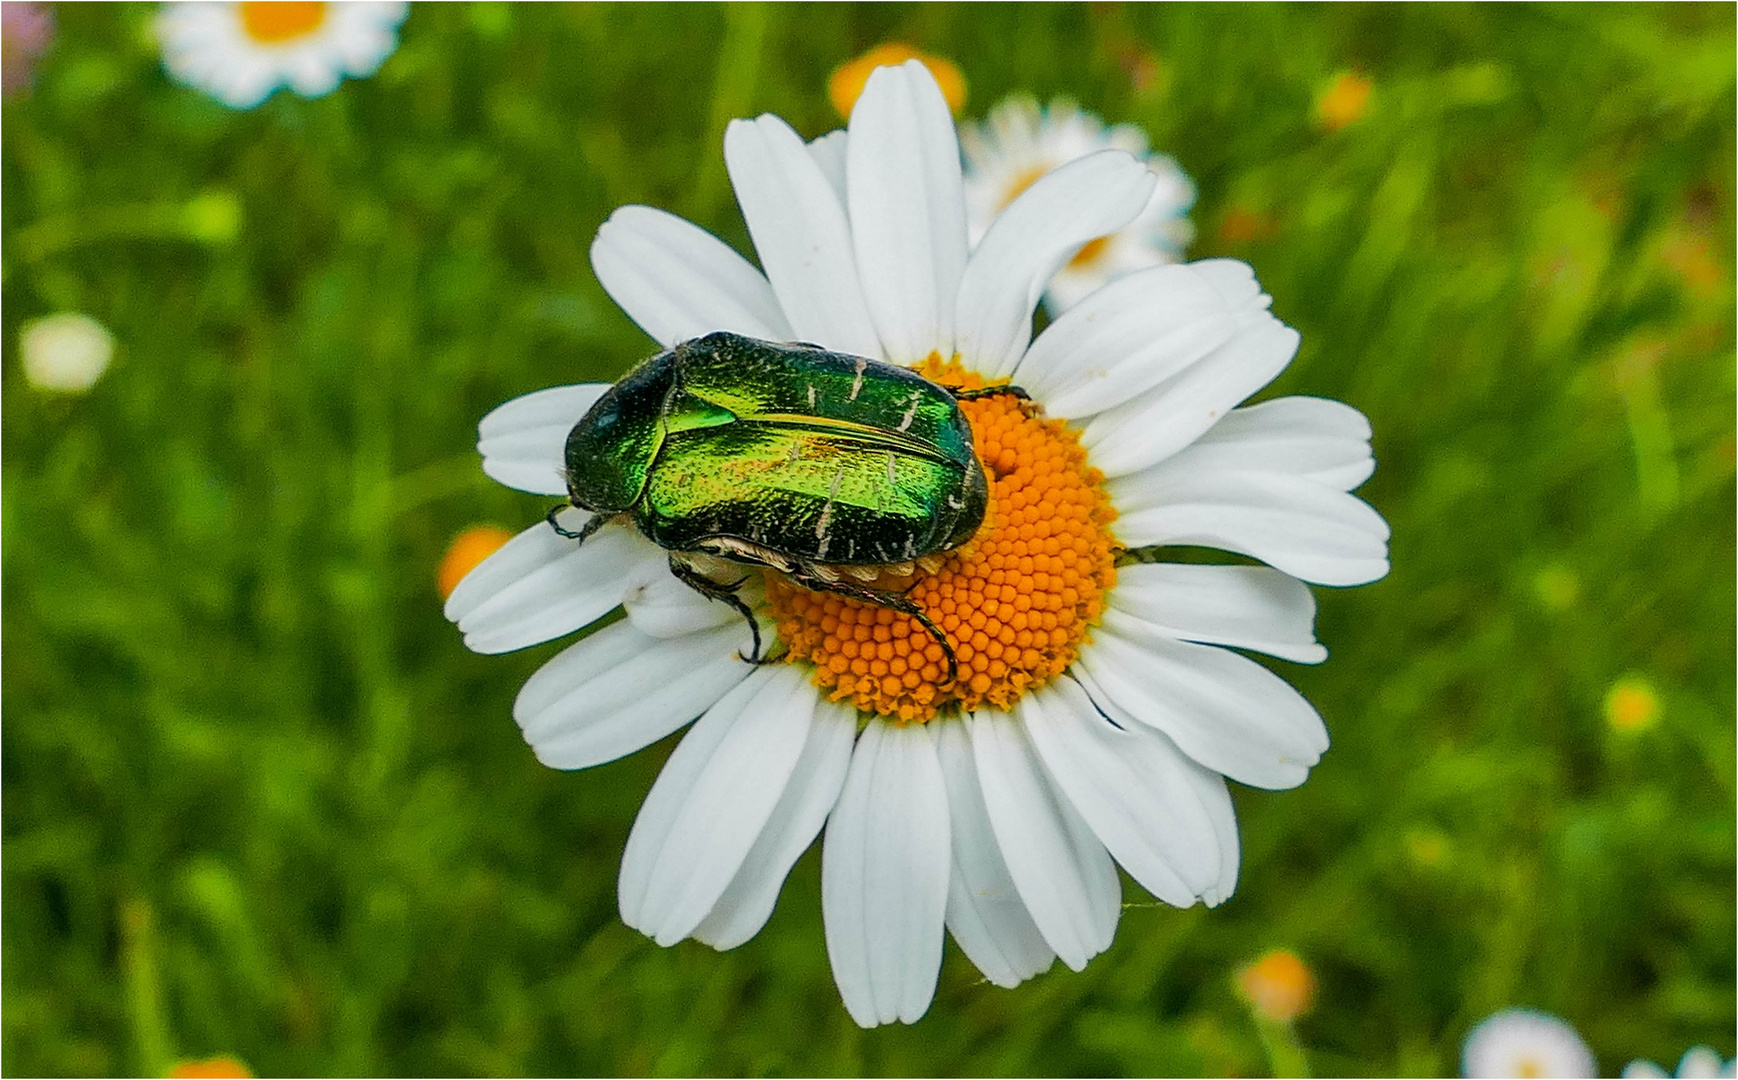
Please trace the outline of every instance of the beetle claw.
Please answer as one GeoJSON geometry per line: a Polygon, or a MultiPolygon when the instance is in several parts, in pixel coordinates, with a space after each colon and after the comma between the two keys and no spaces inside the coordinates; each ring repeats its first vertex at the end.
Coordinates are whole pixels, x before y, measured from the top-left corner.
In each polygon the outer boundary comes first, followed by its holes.
{"type": "Polygon", "coordinates": [[[1005,394],[1014,396],[1023,401],[1030,401],[1030,395],[1021,387],[1010,385],[995,385],[970,390],[958,389],[950,390],[956,401],[968,401],[1005,394]]]}
{"type": "Polygon", "coordinates": [[[673,576],[708,599],[726,603],[746,619],[751,630],[752,644],[751,655],[745,656],[738,652],[739,659],[756,666],[772,662],[772,658],[763,654],[760,627],[751,609],[735,593],[749,581],[748,574],[727,585],[709,579],[672,554],[668,561],[673,576]]]}
{"type": "Polygon", "coordinates": [[[556,534],[564,538],[582,542],[599,529],[608,520],[603,514],[595,514],[577,531],[565,528],[557,519],[560,512],[571,507],[571,502],[553,506],[546,516],[546,521],[556,534]]]}
{"type": "Polygon", "coordinates": [[[906,593],[874,589],[866,586],[837,580],[831,581],[815,572],[820,568],[810,564],[791,572],[789,576],[797,584],[812,591],[833,594],[887,608],[909,616],[919,622],[943,650],[948,672],[946,685],[952,685],[958,681],[958,665],[955,653],[945,634],[906,593]]]}

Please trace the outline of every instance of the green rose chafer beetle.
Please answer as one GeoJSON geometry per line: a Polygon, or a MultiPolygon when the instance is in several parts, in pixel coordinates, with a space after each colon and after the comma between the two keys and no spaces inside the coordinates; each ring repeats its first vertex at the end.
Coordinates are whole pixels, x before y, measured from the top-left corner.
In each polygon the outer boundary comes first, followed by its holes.
{"type": "Polygon", "coordinates": [[[1020,391],[1005,385],[966,392],[949,390],[903,367],[798,343],[771,343],[723,331],[674,345],[637,366],[601,397],[568,435],[564,454],[570,503],[593,515],[578,532],[548,520],[562,536],[581,541],[611,520],[631,521],[649,540],[668,550],[671,573],[704,596],[730,604],[749,621],[754,637],[754,662],[761,662],[759,626],[737,592],[747,579],[721,583],[706,575],[708,557],[777,570],[800,586],[889,608],[917,619],[944,649],[951,680],[958,672],[953,650],[940,628],[905,594],[871,586],[886,569],[905,572],[969,541],[984,520],[989,487],[959,400],[1020,391]]]}

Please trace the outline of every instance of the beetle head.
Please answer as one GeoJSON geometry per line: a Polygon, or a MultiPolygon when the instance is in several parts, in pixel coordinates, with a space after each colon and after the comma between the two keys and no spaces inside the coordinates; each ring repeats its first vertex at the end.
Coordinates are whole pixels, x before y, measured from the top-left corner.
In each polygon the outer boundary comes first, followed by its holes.
{"type": "Polygon", "coordinates": [[[672,352],[664,352],[644,362],[607,391],[571,431],[565,444],[566,477],[572,504],[597,513],[612,514],[628,511],[638,502],[664,435],[663,413],[676,373],[672,352]]]}

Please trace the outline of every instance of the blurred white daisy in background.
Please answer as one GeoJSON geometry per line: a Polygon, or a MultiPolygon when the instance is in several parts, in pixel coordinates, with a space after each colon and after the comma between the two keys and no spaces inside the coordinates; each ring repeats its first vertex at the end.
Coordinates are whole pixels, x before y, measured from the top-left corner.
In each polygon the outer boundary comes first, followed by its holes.
{"type": "Polygon", "coordinates": [[[1069,256],[1049,283],[1044,298],[1052,315],[1061,313],[1107,282],[1130,271],[1177,262],[1195,234],[1187,215],[1196,195],[1192,182],[1171,157],[1149,153],[1147,135],[1128,123],[1107,128],[1099,118],[1060,98],[1043,108],[1030,96],[1016,95],[997,105],[983,122],[961,131],[968,223],[973,244],[978,242],[999,214],[1040,177],[1065,164],[1106,149],[1124,150],[1143,162],[1157,179],[1146,206],[1134,219],[1108,235],[1091,240],[1069,256]]]}
{"type": "Polygon", "coordinates": [[[259,105],[277,88],[285,85],[303,97],[319,97],[334,91],[342,78],[371,76],[397,46],[397,30],[408,12],[407,3],[360,0],[327,3],[304,0],[268,0],[264,2],[218,2],[193,0],[163,5],[157,24],[167,70],[176,80],[207,93],[232,108],[245,109],[259,105]]]}
{"type": "Polygon", "coordinates": [[[1469,1031],[1463,1046],[1463,1076],[1470,1078],[1507,1078],[1528,1077],[1589,1078],[1597,1075],[1597,1066],[1591,1051],[1574,1027],[1554,1015],[1530,1009],[1504,1009],[1486,1018],[1469,1031]]]}
{"type": "Polygon", "coordinates": [[[1697,1045],[1686,1051],[1679,1062],[1675,1073],[1669,1073],[1652,1061],[1639,1059],[1631,1062],[1622,1071],[1621,1076],[1630,1080],[1657,1080],[1671,1076],[1682,1078],[1704,1078],[1733,1077],[1735,1073],[1735,1061],[1724,1059],[1714,1048],[1704,1045],[1697,1045]]]}
{"type": "MultiPolygon", "coordinates": [[[[862,1026],[919,1019],[936,988],[945,927],[991,983],[1010,987],[1062,960],[1076,971],[1110,944],[1122,909],[1117,863],[1163,902],[1219,904],[1236,885],[1240,850],[1226,778],[1273,790],[1301,784],[1329,743],[1321,717],[1288,683],[1233,648],[1316,664],[1310,582],[1353,586],[1386,574],[1388,526],[1350,491],[1372,474],[1369,425],[1352,407],[1296,396],[1236,409],[1291,362],[1299,336],[1275,318],[1248,265],[1224,260],[1141,269],[1092,294],[1031,339],[1033,309],[1051,275],[1082,245],[1123,228],[1148,207],[1157,179],[1141,160],[1107,149],[1040,176],[971,244],[955,129],[936,80],[915,60],[872,73],[845,129],[808,142],[774,115],[732,122],[725,137],[725,162],[764,273],[708,232],[653,207],[622,207],[599,229],[591,259],[605,290],[663,347],[722,330],[910,365],[938,382],[967,388],[1013,379],[1036,407],[1001,394],[963,402],[991,488],[984,527],[905,587],[956,649],[960,677],[948,681],[940,647],[908,615],[800,588],[769,570],[744,595],[789,662],[751,668],[742,617],[676,581],[661,550],[628,525],[611,522],[580,545],[539,521],[460,581],[445,607],[473,650],[494,654],[553,640],[624,607],[627,618],[597,630],[549,660],[523,687],[513,712],[538,759],[555,768],[587,768],[641,749],[695,720],[650,791],[628,839],[618,883],[622,919],[665,946],[689,937],[726,950],[764,926],[791,866],[825,825],[821,882],[828,954],[847,1011],[862,1026]],[[1123,548],[1200,544],[1255,557],[1269,565],[1116,565],[1123,548]]],[[[484,472],[521,491],[564,496],[566,435],[609,387],[594,383],[543,390],[505,403],[479,424],[484,472]]],[[[558,520],[573,530],[589,515],[566,508],[558,520]]]]}
{"type": "Polygon", "coordinates": [[[19,342],[21,364],[26,381],[38,389],[61,393],[78,394],[90,390],[108,368],[113,358],[115,343],[109,331],[93,318],[81,313],[65,312],[29,321],[21,328],[19,342]]]}

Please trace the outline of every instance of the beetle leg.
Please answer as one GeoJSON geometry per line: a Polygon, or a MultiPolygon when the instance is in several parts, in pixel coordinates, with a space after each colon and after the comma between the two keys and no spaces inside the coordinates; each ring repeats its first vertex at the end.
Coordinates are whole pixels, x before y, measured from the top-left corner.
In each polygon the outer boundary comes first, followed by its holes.
{"type": "Polygon", "coordinates": [[[750,626],[752,637],[752,655],[743,659],[750,664],[759,665],[772,662],[771,657],[762,656],[760,630],[757,621],[748,605],[737,596],[737,591],[749,580],[746,576],[728,585],[713,581],[678,559],[673,553],[668,560],[671,573],[680,581],[709,599],[726,603],[744,617],[750,626]]]}
{"type": "Polygon", "coordinates": [[[608,519],[605,515],[595,514],[577,531],[567,529],[557,521],[557,515],[563,510],[568,508],[571,504],[560,504],[551,508],[546,517],[546,521],[555,532],[561,537],[582,542],[605,524],[608,519]]]}
{"type": "Polygon", "coordinates": [[[958,676],[957,661],[953,648],[944,633],[915,602],[903,593],[876,589],[843,580],[830,581],[812,572],[813,566],[803,565],[786,575],[795,583],[812,591],[833,594],[890,609],[916,619],[942,648],[947,662],[949,683],[956,681],[958,676]]]}
{"type": "Polygon", "coordinates": [[[1024,401],[1030,401],[1030,395],[1021,387],[1009,385],[996,385],[972,390],[950,389],[950,392],[956,401],[968,401],[1005,394],[1014,396],[1024,401]]]}

